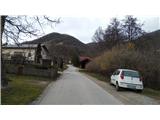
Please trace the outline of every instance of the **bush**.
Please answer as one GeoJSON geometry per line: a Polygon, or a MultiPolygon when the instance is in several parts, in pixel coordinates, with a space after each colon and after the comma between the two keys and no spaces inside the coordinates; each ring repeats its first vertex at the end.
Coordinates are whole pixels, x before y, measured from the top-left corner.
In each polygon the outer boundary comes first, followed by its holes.
{"type": "Polygon", "coordinates": [[[72,64],[76,67],[79,67],[80,65],[79,56],[77,54],[73,54],[71,58],[71,60],[72,64]]]}
{"type": "Polygon", "coordinates": [[[90,72],[96,72],[94,71],[99,72],[100,72],[99,69],[100,71],[100,66],[98,66],[98,63],[97,65],[95,61],[92,62],[89,62],[86,67],[86,69],[90,72]]]}
{"type": "Polygon", "coordinates": [[[119,45],[114,47],[110,50],[105,52],[103,55],[99,56],[93,60],[93,61],[88,64],[87,63],[86,69],[91,72],[96,72],[100,73],[104,75],[108,75],[108,77],[117,69],[124,68],[129,69],[138,70],[144,79],[144,85],[148,87],[156,89],[160,89],[160,65],[159,60],[160,62],[160,57],[157,55],[149,52],[144,54],[139,51],[136,50],[133,43],[129,43],[124,45],[119,45]]]}

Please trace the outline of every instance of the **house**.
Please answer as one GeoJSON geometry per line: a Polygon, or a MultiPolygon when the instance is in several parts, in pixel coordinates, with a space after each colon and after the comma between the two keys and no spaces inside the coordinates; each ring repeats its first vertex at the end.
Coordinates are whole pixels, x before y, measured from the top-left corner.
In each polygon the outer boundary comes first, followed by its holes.
{"type": "Polygon", "coordinates": [[[2,51],[3,59],[6,60],[11,60],[12,56],[19,55],[23,56],[24,58],[25,56],[25,60],[28,61],[32,62],[37,63],[37,57],[38,53],[40,57],[39,58],[39,62],[40,64],[44,64],[44,63],[49,61],[50,64],[51,62],[51,60],[49,52],[47,48],[44,44],[20,44],[18,45],[8,45],[2,46],[2,51]],[[39,45],[40,49],[39,54],[37,51],[39,45]]]}
{"type": "Polygon", "coordinates": [[[87,63],[89,63],[92,59],[89,57],[84,56],[80,56],[79,59],[80,63],[80,67],[84,69],[85,68],[87,63]]]}
{"type": "Polygon", "coordinates": [[[2,51],[3,59],[7,60],[11,60],[11,57],[15,55],[21,55],[25,57],[26,59],[26,60],[30,61],[34,61],[35,59],[35,53],[37,48],[37,44],[21,44],[19,45],[8,45],[2,46],[2,51]]]}

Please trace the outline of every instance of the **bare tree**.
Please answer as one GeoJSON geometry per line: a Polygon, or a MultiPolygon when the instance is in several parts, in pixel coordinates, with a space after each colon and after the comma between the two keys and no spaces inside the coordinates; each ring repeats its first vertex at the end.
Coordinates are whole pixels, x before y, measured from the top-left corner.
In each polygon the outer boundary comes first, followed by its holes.
{"type": "Polygon", "coordinates": [[[132,16],[127,16],[121,21],[120,22],[117,18],[113,18],[110,23],[105,30],[104,32],[101,28],[101,27],[98,28],[95,33],[93,37],[93,41],[97,41],[95,42],[99,43],[99,47],[104,49],[102,49],[102,50],[110,48],[115,45],[121,43],[119,42],[123,42],[125,40],[133,40],[138,38],[146,32],[143,30],[142,29],[143,24],[138,23],[138,22],[137,18],[135,18],[132,16]]]}
{"type": "Polygon", "coordinates": [[[134,16],[128,15],[128,17],[127,15],[123,21],[124,22],[122,26],[123,26],[123,30],[125,35],[128,41],[129,40],[133,40],[137,38],[143,34],[144,34],[144,30],[142,30],[142,28],[143,24],[138,23],[138,19],[133,17],[134,16]]]}
{"type": "Polygon", "coordinates": [[[109,24],[106,30],[105,29],[104,41],[108,42],[108,41],[116,43],[120,41],[122,38],[122,30],[120,21],[116,18],[113,18],[111,21],[110,26],[109,24]]]}
{"type": "Polygon", "coordinates": [[[39,36],[44,34],[44,32],[43,27],[47,25],[51,25],[49,26],[53,27],[53,25],[60,23],[60,19],[53,20],[51,19],[47,16],[28,16],[22,15],[24,16],[5,16],[5,24],[3,34],[4,40],[5,38],[7,43],[12,40],[17,44],[19,43],[19,40],[23,40],[24,37],[39,36]]]}
{"type": "MultiPolygon", "coordinates": [[[[1,86],[4,87],[2,86],[7,86],[8,84],[8,83],[5,71],[5,67],[3,63],[3,58],[1,55],[1,67],[2,65],[1,70],[1,86]]],[[[6,16],[1,16],[1,20],[0,18],[1,22],[1,46],[2,44],[2,36],[4,29],[5,24],[5,20],[6,16]]]]}
{"type": "Polygon", "coordinates": [[[92,38],[93,41],[96,42],[102,42],[103,41],[104,33],[103,29],[100,27],[99,26],[92,38]]]}
{"type": "MultiPolygon", "coordinates": [[[[120,42],[123,38],[123,34],[122,30],[121,23],[117,18],[113,18],[110,23],[106,29],[103,33],[100,40],[101,41],[100,45],[103,49],[101,50],[108,48],[110,48],[114,45],[120,42]]],[[[100,34],[97,34],[98,38],[99,37],[98,35],[100,34]]]]}
{"type": "MultiPolygon", "coordinates": [[[[42,35],[44,33],[43,28],[44,26],[48,25],[52,26],[56,24],[60,23],[60,19],[51,20],[48,16],[26,16],[22,15],[24,16],[1,16],[1,44],[2,42],[2,38],[6,39],[6,43],[10,42],[12,40],[17,44],[19,44],[19,40],[23,39],[23,37],[30,36],[35,36],[42,35]]],[[[2,78],[1,85],[3,86],[7,85],[7,81],[5,71],[5,67],[3,63],[3,57],[2,59],[2,78]]]]}

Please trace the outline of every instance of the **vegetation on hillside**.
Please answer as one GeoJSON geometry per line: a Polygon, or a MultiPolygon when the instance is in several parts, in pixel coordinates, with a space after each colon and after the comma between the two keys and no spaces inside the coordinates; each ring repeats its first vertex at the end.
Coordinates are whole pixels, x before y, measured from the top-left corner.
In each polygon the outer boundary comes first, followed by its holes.
{"type": "MultiPolygon", "coordinates": [[[[101,75],[106,75],[109,77],[116,69],[123,68],[138,70],[143,78],[144,85],[151,88],[156,89],[160,89],[160,51],[159,47],[160,35],[160,31],[158,31],[146,34],[144,30],[142,28],[142,24],[138,23],[138,20],[132,16],[127,16],[121,21],[117,20],[115,17],[104,31],[102,29],[98,28],[98,29],[93,37],[93,39],[98,45],[101,49],[98,53],[102,53],[96,55],[95,59],[86,66],[87,70],[91,72],[98,73],[103,74],[101,75]]],[[[93,44],[91,44],[95,46],[97,45],[93,44]]]]}
{"type": "Polygon", "coordinates": [[[144,52],[150,51],[151,52],[156,52],[160,51],[160,30],[155,31],[150,33],[148,33],[142,36],[137,40],[134,41],[136,47],[139,51],[144,52]]]}
{"type": "Polygon", "coordinates": [[[110,50],[105,52],[103,55],[96,57],[93,61],[88,64],[87,63],[86,69],[91,72],[100,73],[109,77],[116,69],[123,68],[138,70],[141,74],[143,78],[144,85],[147,87],[150,87],[156,89],[160,89],[160,62],[159,64],[160,59],[160,55],[154,54],[153,53],[151,58],[151,53],[142,54],[142,53],[135,49],[135,45],[133,43],[129,43],[125,45],[118,45],[114,47],[110,50]]]}

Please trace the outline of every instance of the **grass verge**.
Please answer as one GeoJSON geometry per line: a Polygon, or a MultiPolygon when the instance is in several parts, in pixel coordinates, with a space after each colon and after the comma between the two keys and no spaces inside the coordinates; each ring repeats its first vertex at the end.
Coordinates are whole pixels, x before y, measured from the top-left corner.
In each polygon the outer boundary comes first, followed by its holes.
{"type": "Polygon", "coordinates": [[[9,84],[7,88],[1,90],[1,104],[4,105],[23,105],[28,104],[34,100],[41,94],[44,89],[52,80],[48,78],[33,76],[17,75],[13,74],[9,74],[8,76],[9,80],[9,84]]]}
{"type": "MultiPolygon", "coordinates": [[[[155,99],[160,100],[160,90],[156,90],[148,88],[144,88],[143,92],[142,93],[142,94],[150,97],[155,99]]],[[[101,74],[88,72],[87,70],[80,69],[79,72],[85,73],[97,79],[105,82],[109,82],[109,78],[108,78],[101,74]]]]}
{"type": "Polygon", "coordinates": [[[160,90],[155,90],[148,88],[144,88],[143,93],[141,93],[152,98],[156,99],[160,101],[160,90]]]}

